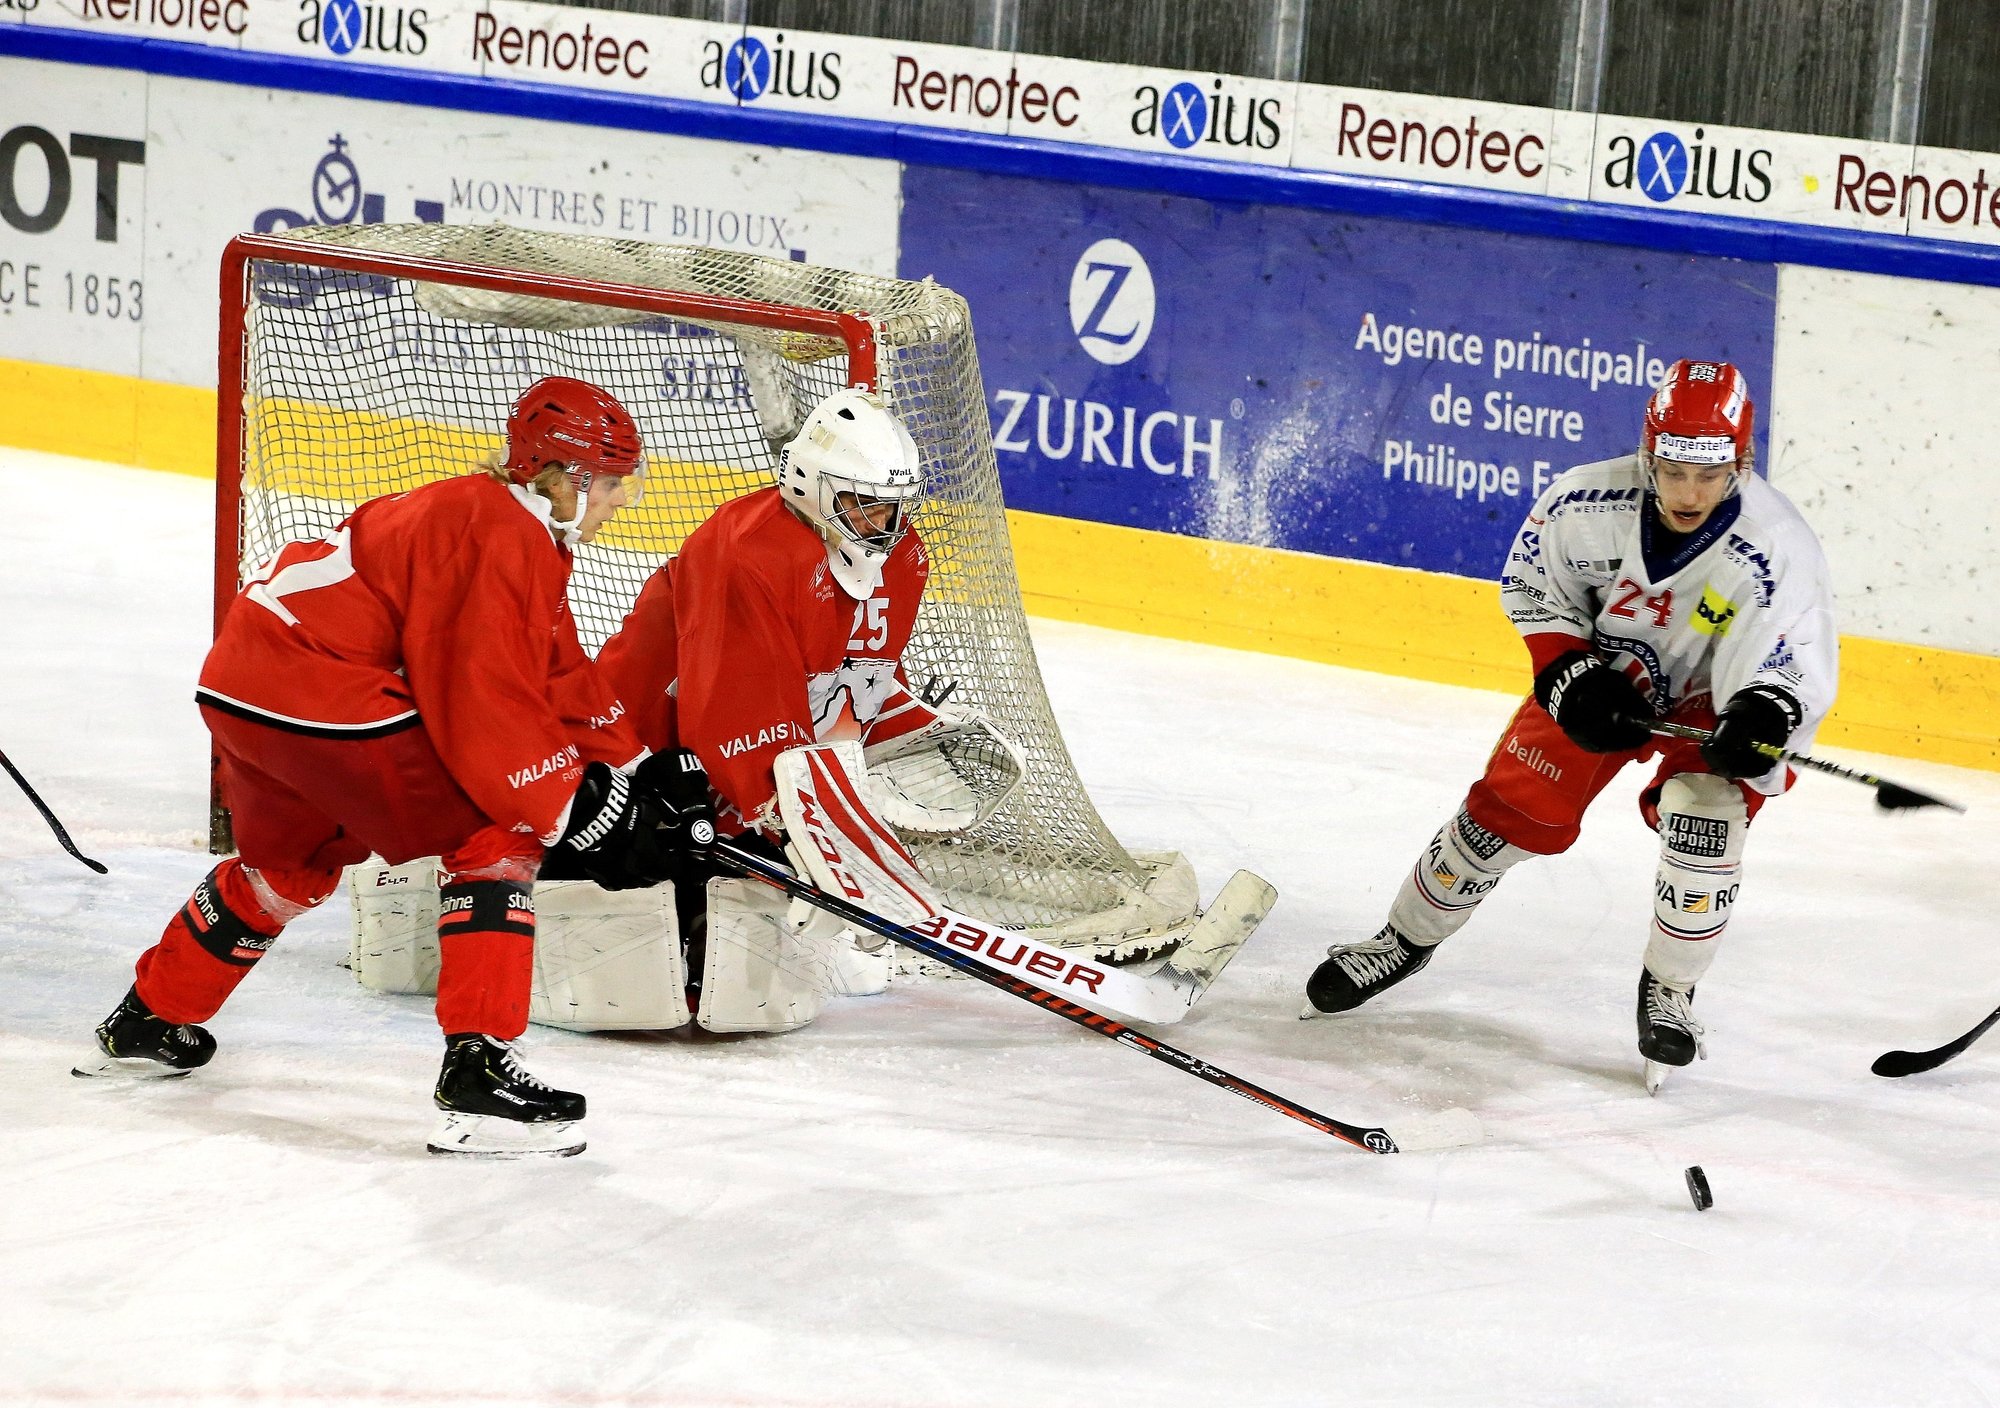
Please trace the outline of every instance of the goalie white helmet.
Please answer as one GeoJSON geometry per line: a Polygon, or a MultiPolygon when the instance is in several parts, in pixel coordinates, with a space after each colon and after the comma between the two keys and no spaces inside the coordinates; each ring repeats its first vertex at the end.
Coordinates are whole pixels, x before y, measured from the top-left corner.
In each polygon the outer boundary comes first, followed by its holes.
{"type": "Polygon", "coordinates": [[[922,489],[923,473],[917,447],[909,432],[874,393],[851,387],[828,396],[813,409],[779,457],[778,484],[786,503],[828,543],[830,569],[845,592],[859,601],[867,598],[880,583],[883,565],[908,528],[909,510],[922,489]]]}

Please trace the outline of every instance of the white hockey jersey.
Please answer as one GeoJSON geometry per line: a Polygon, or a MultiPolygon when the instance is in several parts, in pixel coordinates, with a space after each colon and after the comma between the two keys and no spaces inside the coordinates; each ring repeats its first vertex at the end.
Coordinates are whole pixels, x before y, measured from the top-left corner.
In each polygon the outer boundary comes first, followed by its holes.
{"type": "MultiPolygon", "coordinates": [[[[1839,649],[1829,571],[1817,538],[1789,499],[1754,475],[1693,534],[1680,537],[1664,528],[1647,498],[1647,476],[1637,455],[1573,468],[1557,477],[1536,503],[1513,544],[1502,580],[1502,604],[1522,636],[1569,636],[1584,640],[1637,684],[1663,716],[1685,706],[1720,707],[1747,686],[1763,683],[1782,689],[1799,701],[1804,716],[1789,745],[1803,751],[1835,698],[1839,649]]],[[[1777,790],[1781,773],[1768,773],[1759,790],[1777,790]]]]}

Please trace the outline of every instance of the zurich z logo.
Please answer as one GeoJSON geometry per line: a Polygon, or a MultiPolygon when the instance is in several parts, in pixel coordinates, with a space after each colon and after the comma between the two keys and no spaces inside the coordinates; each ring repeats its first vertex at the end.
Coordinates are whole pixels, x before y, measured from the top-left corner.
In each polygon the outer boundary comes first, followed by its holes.
{"type": "Polygon", "coordinates": [[[1168,143],[1177,149],[1185,149],[1200,141],[1207,130],[1209,102],[1207,97],[1193,82],[1181,81],[1168,90],[1162,99],[1161,116],[1161,131],[1168,143]]]}
{"type": "Polygon", "coordinates": [[[747,102],[760,98],[768,88],[772,77],[772,61],[770,52],[763,42],[753,37],[745,36],[731,46],[724,59],[723,78],[725,88],[740,101],[747,102]]]}
{"type": "Polygon", "coordinates": [[[360,0],[328,0],[322,16],[321,31],[324,44],[334,54],[344,56],[356,48],[360,41],[362,32],[362,12],[360,0]]]}
{"type": "Polygon", "coordinates": [[[1134,359],[1147,343],[1155,316],[1155,289],[1149,267],[1136,249],[1119,239],[1102,239],[1089,246],[1074,266],[1069,293],[1069,310],[1073,330],[1085,352],[1100,364],[1117,365],[1134,359]]]}
{"type": "Polygon", "coordinates": [[[1640,149],[1638,159],[1638,184],[1642,193],[1649,199],[1659,203],[1671,200],[1684,189],[1689,169],[1689,155],[1681,140],[1671,132],[1660,131],[1647,138],[1640,149]]]}

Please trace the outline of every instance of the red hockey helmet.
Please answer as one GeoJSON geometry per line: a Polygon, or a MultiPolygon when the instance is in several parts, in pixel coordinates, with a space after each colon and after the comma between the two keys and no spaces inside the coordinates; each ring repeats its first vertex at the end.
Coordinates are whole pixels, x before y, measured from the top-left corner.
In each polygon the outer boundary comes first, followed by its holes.
{"type": "Polygon", "coordinates": [[[1701,465],[1744,464],[1751,458],[1754,407],[1745,378],[1732,363],[1682,359],[1673,365],[1647,405],[1642,445],[1646,453],[1679,462],[1701,465]]]}
{"type": "Polygon", "coordinates": [[[644,464],[643,444],[634,418],[616,398],[587,381],[555,376],[540,379],[521,394],[510,411],[507,426],[507,449],[503,465],[514,482],[527,485],[552,465],[569,466],[583,475],[625,476],[641,472],[644,464]]]}

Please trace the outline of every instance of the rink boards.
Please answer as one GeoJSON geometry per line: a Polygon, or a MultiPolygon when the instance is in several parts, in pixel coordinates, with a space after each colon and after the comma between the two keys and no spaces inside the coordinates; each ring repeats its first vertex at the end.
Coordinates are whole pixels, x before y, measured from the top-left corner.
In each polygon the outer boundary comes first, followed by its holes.
{"type": "Polygon", "coordinates": [[[1824,741],[1999,768],[2000,608],[1975,588],[1992,564],[1990,454],[2000,423],[1989,363],[2000,311],[1989,250],[1928,251],[1933,242],[1647,211],[1610,214],[1539,194],[1441,197],[1437,188],[1048,148],[1002,136],[917,144],[794,113],[759,125],[738,112],[713,137],[665,98],[640,106],[471,80],[359,81],[360,72],[204,52],[201,77],[183,76],[151,46],[72,36],[72,61],[0,56],[0,439],[34,448],[196,473],[213,472],[215,257],[230,234],[312,221],[492,220],[576,232],[728,246],[949,284],[970,300],[1027,606],[1041,614],[1495,689],[1524,687],[1526,659],[1498,611],[1494,579],[1528,502],[1561,468],[1629,451],[1649,383],[1677,355],[1730,356],[1761,389],[1760,463],[1815,524],[1832,559],[1846,637],[1841,701],[1824,741]]]}

